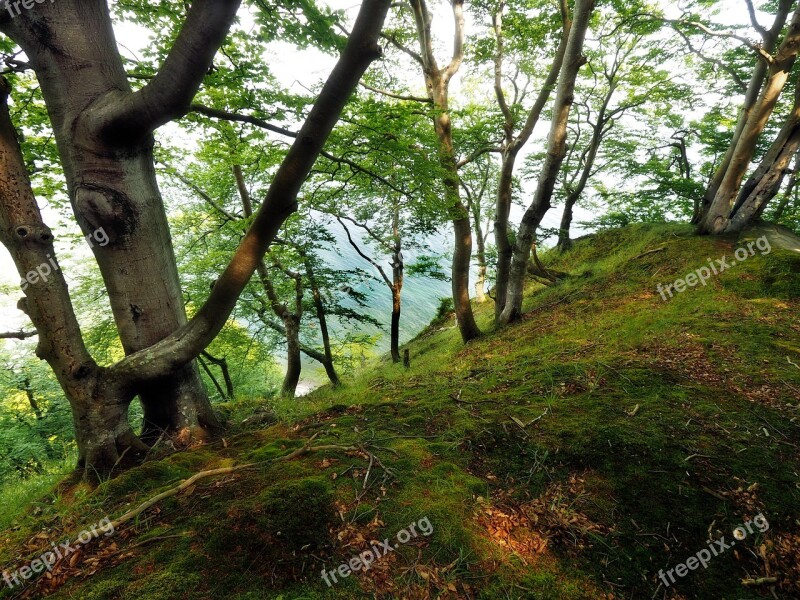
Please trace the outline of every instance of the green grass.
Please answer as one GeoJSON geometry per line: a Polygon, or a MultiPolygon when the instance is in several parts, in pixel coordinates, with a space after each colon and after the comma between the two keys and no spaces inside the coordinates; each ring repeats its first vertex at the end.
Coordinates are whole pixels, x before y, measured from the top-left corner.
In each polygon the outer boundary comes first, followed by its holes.
{"type": "MultiPolygon", "coordinates": [[[[492,304],[476,305],[476,316],[486,335],[464,347],[450,318],[435,323],[410,343],[411,369],[378,359],[340,389],[324,388],[300,400],[266,402],[274,417],[258,431],[233,427],[225,442],[156,460],[96,488],[72,487],[42,514],[27,513],[0,549],[0,564],[14,564],[23,542],[39,531],[71,532],[108,514],[114,516],[202,469],[256,462],[257,468],[199,483],[190,493],[166,501],[112,538],[131,553],[122,560],[100,557],[100,570],[84,580],[88,567],[77,567],[54,596],[92,598],[351,598],[390,597],[555,598],[664,598],[657,574],[689,558],[708,543],[763,511],[771,527],[679,581],[666,592],[666,598],[795,598],[798,593],[800,539],[796,517],[800,510],[798,404],[800,349],[798,320],[799,258],[779,251],[741,263],[721,276],[663,302],[656,289],[735,249],[732,240],[693,237],[688,227],[640,225],[583,239],[568,254],[545,253],[544,263],[570,276],[549,287],[531,284],[523,321],[498,332],[492,331],[492,304]],[[424,516],[429,518],[435,533],[402,545],[365,575],[353,576],[328,589],[319,570],[336,568],[375,541],[390,537],[424,516]],[[771,573],[781,577],[777,586],[742,587],[741,579],[767,574],[761,546],[771,573]],[[284,463],[274,460],[302,447],[316,434],[313,443],[328,448],[284,463]]],[[[266,404],[256,401],[224,407],[236,425],[266,404]]],[[[5,513],[19,513],[19,502],[5,513]]]]}

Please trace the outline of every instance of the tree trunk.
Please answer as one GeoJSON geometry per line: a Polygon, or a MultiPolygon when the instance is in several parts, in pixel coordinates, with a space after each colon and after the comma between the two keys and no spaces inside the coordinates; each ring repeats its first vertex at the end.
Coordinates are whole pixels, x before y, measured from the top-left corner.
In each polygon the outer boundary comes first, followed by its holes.
{"type": "Polygon", "coordinates": [[[399,349],[399,338],[401,307],[401,282],[400,286],[396,285],[392,286],[392,305],[390,343],[390,351],[392,362],[397,363],[401,362],[401,357],[399,349]]]}
{"type": "Polygon", "coordinates": [[[574,89],[579,70],[586,61],[582,53],[583,45],[589,22],[594,6],[594,0],[576,0],[574,18],[571,26],[561,75],[555,100],[547,153],[533,200],[523,216],[518,232],[513,254],[505,305],[498,321],[498,325],[505,325],[521,318],[525,282],[528,262],[535,233],[549,207],[558,174],[566,153],[567,128],[570,110],[574,100],[574,89]]]}
{"type": "MultiPolygon", "coordinates": [[[[3,25],[3,30],[23,48],[34,66],[51,118],[73,210],[97,260],[106,287],[119,336],[127,355],[156,343],[186,323],[186,319],[169,229],[153,166],[153,138],[121,135],[112,139],[104,138],[90,121],[97,115],[94,107],[131,91],[117,50],[106,2],[85,3],[71,0],[37,6],[36,11],[26,11],[3,25]]],[[[154,441],[163,432],[177,435],[178,442],[216,432],[220,426],[213,413],[196,364],[192,363],[159,381],[140,389],[140,398],[144,411],[143,440],[154,441]]]]}
{"type": "Polygon", "coordinates": [[[719,234],[731,231],[738,231],[748,222],[743,219],[732,220],[735,202],[747,170],[753,158],[759,138],[771,115],[784,88],[800,48],[800,6],[795,11],[787,33],[769,67],[769,75],[757,104],[754,108],[735,147],[728,167],[711,204],[701,222],[698,230],[702,233],[719,234]]]}
{"type": "Polygon", "coordinates": [[[107,372],[99,368],[86,349],[69,295],[65,278],[55,258],[52,233],[44,223],[32,191],[15,131],[9,116],[7,100],[9,88],[5,79],[0,82],[0,239],[9,251],[23,281],[22,288],[25,294],[17,306],[29,316],[40,336],[35,354],[50,365],[72,409],[80,467],[92,466],[86,473],[93,476],[107,474],[129,450],[128,458],[133,458],[136,453],[147,449],[132,432],[127,416],[132,395],[114,381],[107,372]]]}
{"type": "Polygon", "coordinates": [[[219,367],[226,387],[226,391],[222,396],[232,400],[235,394],[234,392],[234,388],[226,358],[217,358],[205,351],[203,351],[200,355],[213,364],[219,367]]]}
{"type": "Polygon", "coordinates": [[[754,218],[760,215],[768,204],[779,192],[786,174],[790,169],[790,163],[800,147],[800,84],[798,82],[795,93],[794,108],[781,129],[775,141],[765,155],[760,165],[741,189],[736,203],[731,212],[729,231],[739,231],[754,218]]]}
{"type": "Polygon", "coordinates": [[[284,324],[286,331],[287,353],[287,368],[282,387],[282,394],[294,398],[301,373],[302,368],[299,335],[299,319],[293,315],[287,315],[284,319],[284,324]]]}
{"type": "MultiPolygon", "coordinates": [[[[772,217],[775,222],[779,222],[789,204],[796,189],[798,181],[798,169],[800,169],[800,151],[796,156],[791,176],[784,193],[772,217]]],[[[766,206],[766,205],[761,207],[762,212],[766,206]]],[[[761,213],[756,216],[760,217],[761,213]]]]}
{"type": "MultiPolygon", "coordinates": [[[[48,361],[72,406],[80,458],[88,473],[109,472],[129,450],[148,449],[132,432],[127,422],[127,407],[141,385],[167,378],[191,362],[215,338],[228,319],[238,299],[286,219],[296,210],[297,195],[365,69],[381,54],[377,41],[390,4],[385,0],[364,0],[344,49],[276,173],[251,226],[205,302],[188,323],[146,349],[135,352],[101,370],[86,350],[64,279],[53,255],[52,233],[43,223],[31,191],[4,97],[0,113],[0,237],[23,276],[50,263],[55,272],[36,286],[29,280],[21,307],[30,317],[39,335],[37,355],[48,361]]],[[[59,3],[44,4],[11,20],[0,14],[0,27],[25,49],[44,89],[44,79],[51,78],[45,93],[51,117],[68,181],[75,185],[73,158],[66,150],[73,139],[91,149],[109,146],[115,155],[126,157],[151,142],[153,130],[185,113],[236,13],[238,0],[195,0],[188,10],[186,21],[158,74],[136,93],[125,92],[128,87],[119,57],[106,66],[98,49],[107,49],[113,37],[105,3],[89,3],[79,16],[75,10],[54,16],[53,10],[74,9],[75,0],[64,0],[59,3]],[[76,100],[85,110],[73,119],[65,119],[65,99],[76,100]],[[89,45],[73,57],[59,45],[65,40],[89,45]],[[101,27],[94,32],[90,26],[81,37],[83,23],[99,17],[101,27]],[[67,96],[58,97],[58,77],[70,73],[62,83],[67,96]],[[64,61],[64,71],[56,68],[65,56],[73,58],[64,61]],[[58,31],[49,28],[58,23],[58,31]]],[[[126,208],[126,201],[98,207],[101,215],[111,212],[112,222],[141,224],[139,220],[114,214],[116,207],[126,208]]],[[[135,238],[138,231],[124,231],[127,238],[135,238]]]]}
{"type": "Polygon", "coordinates": [[[573,192],[569,194],[565,201],[564,209],[559,229],[557,247],[562,253],[570,249],[572,245],[570,237],[570,232],[573,215],[573,209],[575,204],[580,196],[580,193],[577,194],[573,192]]]}
{"type": "Polygon", "coordinates": [[[304,254],[303,255],[305,268],[307,277],[310,285],[317,318],[320,328],[320,332],[323,344],[324,359],[321,361],[331,384],[334,386],[339,386],[341,381],[335,369],[325,308],[322,297],[314,272],[313,266],[310,259],[304,254]]]}
{"type": "MultiPolygon", "coordinates": [[[[756,57],[756,63],[739,114],[733,137],[724,157],[714,174],[704,194],[702,205],[699,210],[696,210],[692,220],[692,224],[699,224],[707,213],[721,185],[730,165],[737,145],[756,105],[769,70],[769,64],[761,57],[756,57]]],[[[762,47],[765,53],[771,55],[775,50],[779,36],[788,18],[793,0],[781,0],[776,15],[772,28],[765,33],[762,47]]]]}
{"type": "Polygon", "coordinates": [[[449,112],[448,92],[450,79],[457,73],[463,60],[464,34],[463,0],[450,0],[454,19],[454,33],[453,56],[447,67],[440,69],[434,56],[431,34],[431,16],[425,0],[410,0],[417,27],[417,34],[421,52],[418,56],[424,75],[429,97],[435,110],[434,127],[438,142],[438,158],[444,174],[445,199],[453,225],[455,246],[453,254],[451,279],[455,313],[462,341],[466,343],[480,336],[480,331],[474,318],[469,295],[469,283],[472,247],[472,234],[469,214],[461,200],[459,177],[453,144],[451,119],[449,112]]]}
{"type": "Polygon", "coordinates": [[[548,74],[519,134],[515,138],[513,133],[515,120],[512,112],[508,106],[502,88],[503,41],[502,26],[503,7],[494,15],[494,26],[497,48],[494,58],[494,88],[498,103],[504,116],[504,141],[502,151],[502,161],[497,193],[494,232],[497,251],[497,262],[495,292],[495,322],[499,323],[506,304],[513,250],[509,235],[509,222],[512,203],[513,176],[517,155],[529,139],[558,81],[563,65],[572,24],[566,4],[563,0],[560,4],[563,27],[561,39],[548,74]]]}

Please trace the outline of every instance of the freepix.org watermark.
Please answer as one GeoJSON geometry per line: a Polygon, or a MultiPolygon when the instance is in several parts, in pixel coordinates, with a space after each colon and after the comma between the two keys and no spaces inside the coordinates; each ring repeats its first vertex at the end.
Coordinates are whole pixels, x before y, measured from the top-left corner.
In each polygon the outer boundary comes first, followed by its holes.
{"type": "MultiPolygon", "coordinates": [[[[12,18],[13,18],[21,14],[22,9],[29,10],[37,4],[41,4],[48,0],[6,0],[5,6],[12,18]]],[[[56,0],[49,0],[51,4],[56,0]]]]}
{"type": "Polygon", "coordinates": [[[79,547],[87,544],[101,535],[108,537],[112,536],[115,532],[113,524],[110,518],[106,517],[98,523],[80,533],[75,541],[67,541],[59,544],[51,543],[51,550],[46,551],[38,558],[33,560],[28,564],[11,573],[3,570],[2,577],[8,587],[12,589],[25,584],[30,579],[46,570],[51,571],[55,564],[77,551],[79,547]]]}
{"type": "Polygon", "coordinates": [[[348,577],[353,573],[361,570],[365,572],[369,570],[373,563],[397,549],[401,544],[405,544],[420,535],[427,537],[433,533],[433,527],[428,517],[424,517],[396,533],[396,542],[393,544],[388,537],[377,545],[373,545],[368,549],[353,557],[346,563],[341,564],[338,568],[328,571],[322,570],[321,577],[329,587],[338,582],[337,575],[343,579],[348,577]]]}
{"type": "Polygon", "coordinates": [[[701,566],[705,569],[712,558],[718,556],[735,545],[737,541],[741,541],[754,532],[753,525],[761,534],[769,530],[769,523],[763,514],[759,514],[751,520],[733,530],[733,537],[736,539],[726,543],[725,535],[713,541],[709,545],[690,557],[685,561],[666,571],[659,569],[658,576],[666,587],[676,582],[675,575],[680,578],[684,577],[690,572],[701,566]]]}
{"type": "Polygon", "coordinates": [[[770,242],[766,237],[762,236],[756,240],[748,242],[746,246],[742,246],[735,251],[734,258],[726,257],[714,260],[708,259],[708,266],[704,266],[666,286],[658,285],[657,290],[666,303],[668,294],[671,299],[675,292],[681,293],[700,284],[706,286],[709,279],[742,262],[755,255],[755,247],[764,255],[769,254],[772,250],[770,242]]]}
{"type": "MultiPolygon", "coordinates": [[[[48,254],[48,261],[41,264],[27,273],[21,283],[21,290],[26,290],[29,285],[35,284],[41,281],[46,283],[53,272],[60,271],[55,259],[48,254]]],[[[84,236],[91,249],[96,244],[103,247],[109,243],[110,239],[102,227],[84,236]]]]}

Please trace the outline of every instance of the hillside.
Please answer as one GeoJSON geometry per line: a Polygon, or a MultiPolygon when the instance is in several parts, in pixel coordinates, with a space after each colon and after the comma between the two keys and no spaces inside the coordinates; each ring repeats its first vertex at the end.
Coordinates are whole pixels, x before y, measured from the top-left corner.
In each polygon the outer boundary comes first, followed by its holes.
{"type": "MultiPolygon", "coordinates": [[[[384,360],[369,366],[340,389],[324,388],[298,400],[222,405],[233,426],[225,441],[175,455],[157,449],[151,461],[95,488],[67,481],[37,500],[21,495],[0,511],[0,568],[12,571],[94,523],[119,516],[200,471],[231,468],[198,481],[56,563],[51,572],[23,588],[0,587],[0,598],[41,597],[94,599],[115,598],[529,598],[543,599],[616,598],[795,598],[800,596],[800,424],[797,419],[800,394],[800,254],[777,248],[753,256],[665,301],[656,289],[734,252],[741,245],[730,239],[695,238],[686,226],[638,225],[581,239],[569,253],[543,255],[547,267],[569,275],[548,287],[532,283],[523,322],[462,347],[451,316],[441,318],[409,344],[411,369],[384,360]],[[366,550],[382,555],[367,571],[345,576],[340,566],[366,550]],[[724,535],[702,567],[694,557],[724,535]],[[750,522],[744,540],[733,530],[750,522]]],[[[490,331],[492,302],[475,306],[483,330],[490,331]]]]}

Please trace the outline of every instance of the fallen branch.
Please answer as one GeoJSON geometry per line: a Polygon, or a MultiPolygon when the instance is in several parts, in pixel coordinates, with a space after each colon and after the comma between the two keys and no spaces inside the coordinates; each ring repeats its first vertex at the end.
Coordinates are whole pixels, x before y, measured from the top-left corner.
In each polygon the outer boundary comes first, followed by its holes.
{"type": "Polygon", "coordinates": [[[746,586],[756,586],[775,583],[778,581],[777,577],[761,577],[763,578],[747,579],[743,579],[741,583],[746,586]]]}
{"type": "Polygon", "coordinates": [[[795,364],[788,356],[786,358],[788,363],[791,365],[795,366],[796,368],[800,369],[800,364],[799,366],[796,362],[795,364]]]}
{"type": "Polygon", "coordinates": [[[322,446],[312,447],[311,443],[319,434],[317,433],[311,437],[304,446],[284,456],[266,461],[202,471],[185,480],[179,484],[144,502],[137,507],[112,522],[111,527],[115,530],[125,523],[133,519],[164,499],[177,495],[193,486],[196,482],[206,478],[233,473],[269,463],[289,461],[313,451],[320,451],[330,449],[352,449],[347,447],[337,446],[322,446]]]}
{"type": "Polygon", "coordinates": [[[630,259],[630,261],[636,260],[652,254],[658,253],[666,250],[668,248],[664,247],[663,247],[655,249],[651,250],[650,250],[636,256],[630,259]]]}

